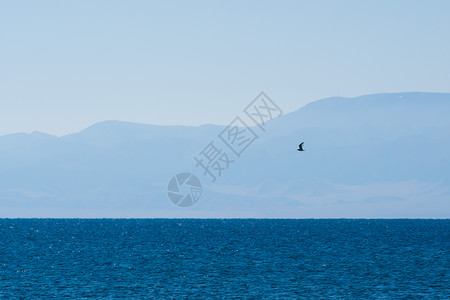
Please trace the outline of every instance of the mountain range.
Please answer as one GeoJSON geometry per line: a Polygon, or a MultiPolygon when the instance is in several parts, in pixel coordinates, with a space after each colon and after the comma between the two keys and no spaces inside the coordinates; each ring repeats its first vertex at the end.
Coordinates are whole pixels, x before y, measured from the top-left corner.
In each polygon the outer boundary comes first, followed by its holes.
{"type": "Polygon", "coordinates": [[[95,124],[80,132],[59,137],[39,132],[13,134],[0,136],[0,217],[178,217],[333,218],[450,218],[450,93],[424,93],[416,92],[366,95],[354,98],[333,97],[313,102],[297,110],[267,122],[264,131],[256,125],[250,128],[257,137],[240,156],[235,155],[218,136],[227,128],[218,125],[186,126],[158,126],[116,121],[106,121],[95,124]],[[185,172],[193,173],[202,182],[202,194],[198,202],[189,207],[178,207],[169,201],[167,192],[168,184],[173,176],[185,172]],[[214,183],[194,159],[212,141],[233,160],[214,183]],[[304,153],[296,150],[299,142],[304,142],[304,153]]]}

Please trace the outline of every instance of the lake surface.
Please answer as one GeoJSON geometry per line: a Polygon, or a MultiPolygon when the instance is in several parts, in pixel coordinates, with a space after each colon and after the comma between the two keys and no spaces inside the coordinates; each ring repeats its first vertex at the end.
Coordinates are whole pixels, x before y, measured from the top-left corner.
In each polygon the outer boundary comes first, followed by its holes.
{"type": "Polygon", "coordinates": [[[450,220],[256,220],[252,219],[234,220],[154,219],[0,219],[0,298],[47,298],[51,297],[98,298],[255,298],[419,298],[444,299],[450,297],[450,220]]]}

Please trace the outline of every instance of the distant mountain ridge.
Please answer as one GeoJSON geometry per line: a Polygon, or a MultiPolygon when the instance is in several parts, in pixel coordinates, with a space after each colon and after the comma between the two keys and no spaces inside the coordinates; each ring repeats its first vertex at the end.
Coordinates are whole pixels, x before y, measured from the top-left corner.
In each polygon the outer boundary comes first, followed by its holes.
{"type": "Polygon", "coordinates": [[[419,93],[370,94],[354,98],[332,97],[313,102],[293,112],[268,122],[266,133],[257,130],[259,137],[214,184],[195,165],[194,157],[226,127],[217,125],[189,126],[159,126],[116,121],[106,121],[95,124],[77,133],[58,137],[38,132],[0,136],[0,216],[7,217],[289,217],[449,217],[450,212],[450,93],[419,93]],[[203,182],[203,194],[198,203],[188,208],[178,208],[168,201],[166,191],[168,182],[173,175],[184,171],[193,173],[203,182]],[[300,141],[304,141],[305,152],[299,153],[296,149],[300,141]]]}

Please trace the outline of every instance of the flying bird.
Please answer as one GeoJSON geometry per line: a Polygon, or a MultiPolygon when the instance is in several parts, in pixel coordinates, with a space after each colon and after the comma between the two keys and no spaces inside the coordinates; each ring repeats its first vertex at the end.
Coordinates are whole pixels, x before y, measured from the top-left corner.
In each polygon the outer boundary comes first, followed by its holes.
{"type": "Polygon", "coordinates": [[[304,151],[303,146],[304,142],[303,142],[299,144],[299,148],[296,150],[300,151],[304,151]]]}

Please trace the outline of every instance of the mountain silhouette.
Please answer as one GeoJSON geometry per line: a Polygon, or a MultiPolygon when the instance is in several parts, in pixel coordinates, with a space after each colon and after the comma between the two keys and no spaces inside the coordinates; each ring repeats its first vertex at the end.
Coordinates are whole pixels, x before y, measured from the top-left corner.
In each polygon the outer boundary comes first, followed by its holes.
{"type": "Polygon", "coordinates": [[[252,128],[260,137],[238,157],[218,138],[225,126],[205,125],[196,127],[182,126],[158,126],[116,121],[99,122],[80,132],[60,137],[39,133],[0,136],[0,216],[7,217],[289,217],[448,217],[450,188],[450,93],[397,93],[368,95],[354,98],[333,97],[313,102],[293,112],[268,122],[264,133],[257,127],[252,128]],[[194,173],[202,182],[203,190],[201,199],[191,208],[183,210],[173,206],[167,198],[167,184],[174,175],[184,172],[194,173]],[[234,161],[213,184],[193,160],[212,141],[234,161]],[[299,136],[308,141],[308,150],[299,157],[292,149],[292,144],[299,136]],[[418,141],[425,147],[417,147],[418,141]]]}

